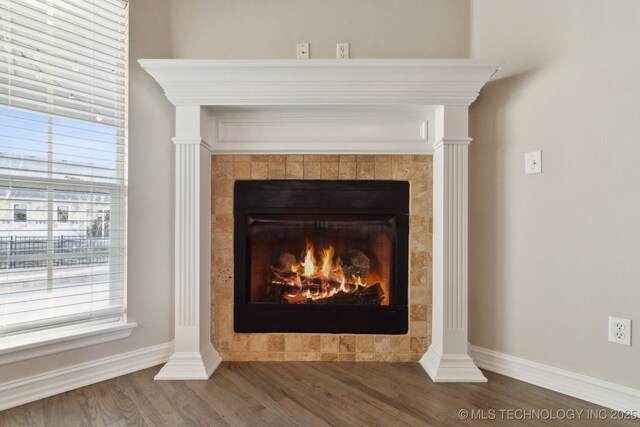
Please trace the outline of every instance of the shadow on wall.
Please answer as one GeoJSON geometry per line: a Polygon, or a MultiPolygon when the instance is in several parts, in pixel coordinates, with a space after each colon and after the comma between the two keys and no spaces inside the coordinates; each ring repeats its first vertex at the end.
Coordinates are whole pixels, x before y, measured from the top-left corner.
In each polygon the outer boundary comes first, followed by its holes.
{"type": "Polygon", "coordinates": [[[504,164],[509,142],[508,127],[509,114],[508,105],[524,88],[536,70],[533,70],[488,82],[476,101],[470,108],[469,125],[469,133],[473,140],[469,149],[469,332],[469,340],[472,344],[489,348],[497,348],[505,334],[496,332],[508,327],[508,323],[505,319],[503,296],[509,291],[505,284],[503,267],[505,259],[498,255],[504,253],[504,224],[510,220],[503,215],[504,200],[508,195],[505,191],[505,170],[504,164]]]}

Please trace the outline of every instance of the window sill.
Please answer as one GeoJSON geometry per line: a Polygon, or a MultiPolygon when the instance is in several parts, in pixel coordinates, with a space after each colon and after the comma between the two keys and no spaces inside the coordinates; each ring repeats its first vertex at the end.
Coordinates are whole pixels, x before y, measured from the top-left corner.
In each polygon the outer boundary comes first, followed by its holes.
{"type": "Polygon", "coordinates": [[[0,365],[4,365],[43,356],[129,337],[137,325],[134,321],[129,323],[121,322],[67,326],[44,331],[40,331],[0,338],[0,365]]]}

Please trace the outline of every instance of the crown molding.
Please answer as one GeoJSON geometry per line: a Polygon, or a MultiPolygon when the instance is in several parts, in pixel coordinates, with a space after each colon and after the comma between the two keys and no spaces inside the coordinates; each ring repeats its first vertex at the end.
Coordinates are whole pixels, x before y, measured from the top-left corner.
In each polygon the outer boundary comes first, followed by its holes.
{"type": "Polygon", "coordinates": [[[175,105],[196,105],[219,106],[248,105],[457,105],[468,106],[476,99],[482,87],[501,66],[503,61],[494,61],[463,59],[401,59],[297,60],[196,60],[174,59],[139,59],[139,63],[164,89],[166,97],[175,105]]]}

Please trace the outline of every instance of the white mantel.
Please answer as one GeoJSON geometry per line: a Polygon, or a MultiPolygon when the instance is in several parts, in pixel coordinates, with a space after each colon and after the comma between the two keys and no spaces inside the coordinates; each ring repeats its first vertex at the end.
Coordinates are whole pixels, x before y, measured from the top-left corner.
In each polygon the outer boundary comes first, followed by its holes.
{"type": "Polygon", "coordinates": [[[454,60],[183,60],[146,59],[138,61],[161,85],[167,97],[176,107],[176,156],[175,347],[174,354],[158,375],[157,379],[207,379],[221,361],[210,340],[210,206],[210,153],[397,153],[433,154],[434,160],[432,344],[420,362],[434,381],[487,381],[468,355],[467,285],[468,219],[468,107],[477,97],[482,87],[501,66],[500,61],[454,60]]]}

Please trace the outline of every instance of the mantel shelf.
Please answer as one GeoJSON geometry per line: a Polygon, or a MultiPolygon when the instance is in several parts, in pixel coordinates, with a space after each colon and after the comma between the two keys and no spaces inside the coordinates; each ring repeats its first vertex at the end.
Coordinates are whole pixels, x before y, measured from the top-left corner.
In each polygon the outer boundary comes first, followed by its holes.
{"type": "Polygon", "coordinates": [[[193,60],[171,59],[140,59],[139,63],[163,88],[168,99],[175,105],[227,106],[252,105],[470,105],[477,97],[481,88],[500,67],[503,62],[465,59],[379,59],[315,60],[193,60]]]}

